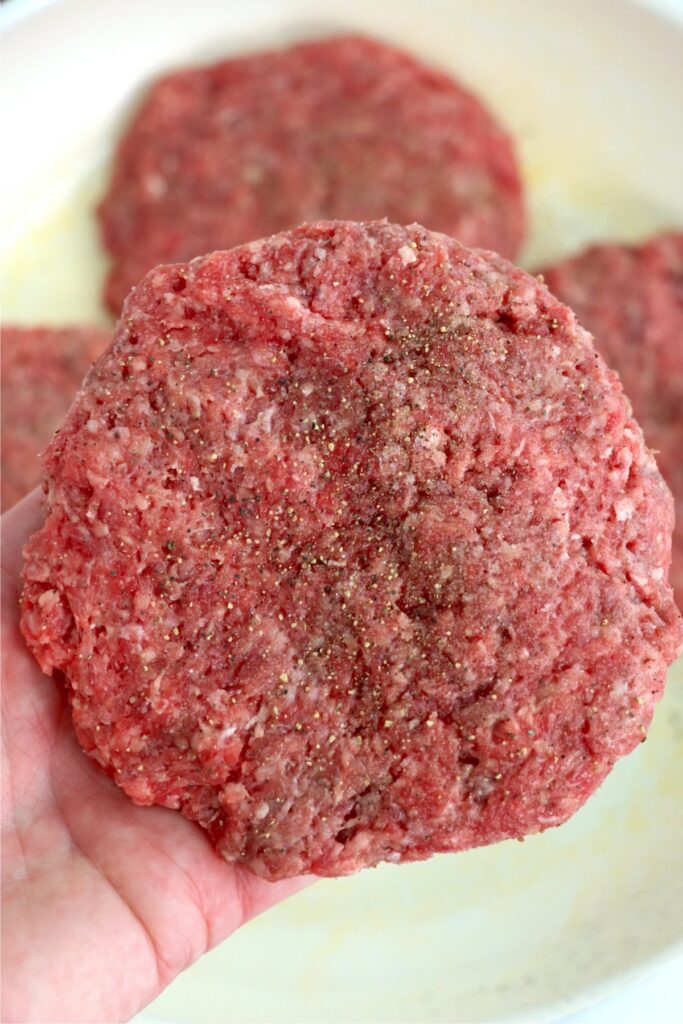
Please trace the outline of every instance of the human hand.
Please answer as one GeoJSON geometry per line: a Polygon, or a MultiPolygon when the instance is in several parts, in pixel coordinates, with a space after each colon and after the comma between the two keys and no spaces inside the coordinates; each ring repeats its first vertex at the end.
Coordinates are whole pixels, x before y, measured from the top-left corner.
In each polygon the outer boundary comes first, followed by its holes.
{"type": "Polygon", "coordinates": [[[21,548],[43,519],[37,490],[2,517],[2,873],[3,1021],[113,1021],[128,1019],[195,960],[251,918],[307,884],[307,878],[270,883],[218,858],[200,828],[169,809],[135,807],[81,750],[74,735],[64,689],[43,675],[23,642],[19,628],[21,548]]]}

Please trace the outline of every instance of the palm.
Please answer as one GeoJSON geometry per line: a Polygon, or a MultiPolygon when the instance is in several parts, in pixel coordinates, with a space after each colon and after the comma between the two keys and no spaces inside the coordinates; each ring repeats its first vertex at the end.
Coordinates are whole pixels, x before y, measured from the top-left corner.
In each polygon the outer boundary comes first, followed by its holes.
{"type": "Polygon", "coordinates": [[[244,869],[231,867],[217,858],[201,830],[175,813],[158,808],[137,808],[83,755],[74,736],[63,691],[40,672],[24,645],[18,630],[20,547],[40,522],[40,505],[35,493],[3,517],[2,845],[3,941],[5,974],[3,1019],[109,1020],[127,1018],[159,992],[180,971],[253,915],[303,885],[302,881],[274,884],[263,882],[244,869]]]}

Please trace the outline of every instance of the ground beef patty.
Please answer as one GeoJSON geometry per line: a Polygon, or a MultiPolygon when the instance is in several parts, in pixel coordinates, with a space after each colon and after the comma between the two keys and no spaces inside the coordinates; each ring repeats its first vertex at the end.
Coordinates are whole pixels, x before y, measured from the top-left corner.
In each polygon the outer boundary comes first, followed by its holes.
{"type": "Polygon", "coordinates": [[[575,311],[580,321],[594,334],[597,348],[612,367],[617,370],[649,445],[654,449],[660,470],[673,492],[676,512],[671,578],[679,606],[683,609],[683,232],[662,235],[636,247],[609,243],[590,247],[581,254],[543,271],[548,287],[575,311]]]}
{"type": "Polygon", "coordinates": [[[681,644],[681,625],[666,578],[670,554],[672,502],[620,389],[573,316],[536,280],[501,259],[417,227],[323,222],[228,252],[152,271],[127,301],[113,346],[97,363],[44,460],[49,486],[47,522],[27,546],[22,628],[43,669],[65,672],[80,743],[136,802],[176,808],[208,829],[220,853],[272,879],[304,872],[339,875],[382,860],[410,860],[529,833],[563,821],[583,803],[618,758],[643,739],[669,663],[681,644]]]}
{"type": "Polygon", "coordinates": [[[87,370],[109,341],[111,333],[98,327],[71,327],[65,328],[8,326],[2,328],[1,336],[2,462],[1,482],[3,511],[16,503],[39,483],[42,471],[38,455],[60,425],[87,370]]]}
{"type": "Polygon", "coordinates": [[[103,241],[115,260],[105,291],[108,303],[117,313],[128,291],[154,266],[223,249],[322,217],[365,219],[385,216],[401,224],[416,221],[459,238],[464,244],[484,246],[513,257],[524,229],[521,187],[510,139],[478,101],[445,75],[384,44],[352,35],[303,44],[278,52],[263,53],[170,75],[155,83],[118,149],[111,186],[99,210],[103,241]]]}

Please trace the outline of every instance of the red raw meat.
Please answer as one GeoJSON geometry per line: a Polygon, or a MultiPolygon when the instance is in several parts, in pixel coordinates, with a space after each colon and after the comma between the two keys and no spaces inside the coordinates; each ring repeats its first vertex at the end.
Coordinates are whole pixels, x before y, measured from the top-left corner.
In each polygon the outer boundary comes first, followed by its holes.
{"type": "Polygon", "coordinates": [[[111,185],[99,211],[103,240],[114,261],[106,289],[107,302],[117,314],[128,291],[156,264],[186,260],[323,217],[363,220],[385,217],[399,223],[418,222],[456,237],[465,244],[483,246],[513,257],[520,245],[524,222],[522,190],[511,140],[477,99],[446,75],[385,44],[357,36],[341,36],[173,73],[154,84],[118,148],[111,185]]]}
{"type": "Polygon", "coordinates": [[[581,323],[594,334],[596,346],[608,364],[618,372],[649,446],[654,450],[659,467],[674,496],[676,526],[674,531],[671,579],[679,606],[683,609],[683,232],[660,235],[636,247],[610,243],[592,246],[580,254],[543,271],[548,287],[575,311],[581,323]]]}
{"type": "Polygon", "coordinates": [[[11,507],[37,485],[41,478],[40,452],[61,424],[88,368],[110,340],[112,334],[103,328],[82,326],[61,328],[7,326],[2,328],[2,361],[1,382],[2,412],[2,511],[11,507]]]}
{"type": "Polygon", "coordinates": [[[491,253],[473,251],[420,227],[322,222],[233,250],[150,272],[126,303],[113,346],[99,360],[43,460],[49,485],[47,524],[27,544],[22,629],[43,670],[66,675],[75,725],[83,747],[137,803],[174,807],[206,828],[221,855],[273,880],[307,871],[335,876],[383,861],[407,861],[523,835],[565,821],[596,788],[617,759],[641,741],[683,636],[667,575],[673,504],[617,381],[571,313],[540,282],[491,253]]]}

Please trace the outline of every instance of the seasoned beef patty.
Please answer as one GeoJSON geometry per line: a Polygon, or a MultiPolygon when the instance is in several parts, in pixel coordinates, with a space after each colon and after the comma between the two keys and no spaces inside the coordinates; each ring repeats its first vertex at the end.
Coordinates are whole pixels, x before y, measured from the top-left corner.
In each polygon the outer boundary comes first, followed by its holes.
{"type": "Polygon", "coordinates": [[[207,829],[221,855],[271,879],[307,872],[335,876],[384,861],[413,860],[533,832],[566,820],[601,782],[616,760],[643,740],[669,664],[681,645],[681,624],[668,583],[672,502],[620,388],[571,312],[533,278],[491,253],[473,251],[418,226],[321,222],[233,250],[150,272],[126,303],[112,346],[97,363],[43,461],[49,485],[47,522],[27,546],[22,629],[43,670],[64,672],[81,745],[137,803],[175,807],[207,829]]]}

